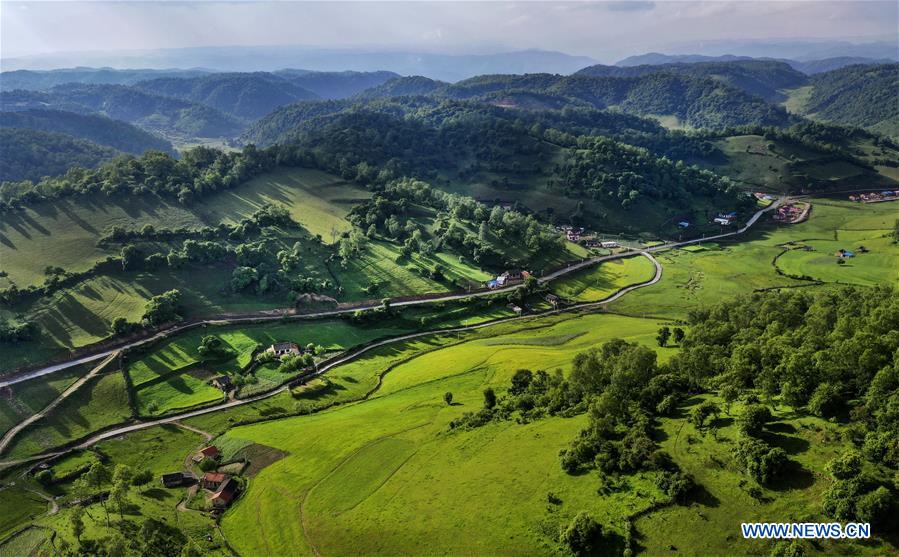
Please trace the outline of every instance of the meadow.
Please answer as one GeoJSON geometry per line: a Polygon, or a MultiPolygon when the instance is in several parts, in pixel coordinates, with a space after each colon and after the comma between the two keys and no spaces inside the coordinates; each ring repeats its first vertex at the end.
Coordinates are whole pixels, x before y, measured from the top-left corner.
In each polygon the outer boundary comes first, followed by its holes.
{"type": "Polygon", "coordinates": [[[714,303],[741,293],[749,293],[754,290],[778,287],[814,287],[816,282],[795,278],[804,276],[827,283],[870,285],[876,282],[895,283],[899,269],[899,247],[884,236],[897,218],[896,206],[889,207],[890,203],[863,205],[837,199],[813,199],[811,218],[796,225],[779,225],[767,220],[758,223],[755,228],[738,241],[707,244],[702,251],[678,249],[656,255],[663,267],[663,278],[659,283],[637,290],[610,305],[614,310],[635,315],[652,315],[683,320],[690,308],[714,303]],[[839,246],[853,250],[863,243],[872,250],[848,261],[846,265],[838,265],[833,254],[839,246]],[[820,247],[814,251],[806,252],[799,249],[804,243],[820,247]]]}
{"type": "Polygon", "coordinates": [[[22,382],[10,388],[4,396],[0,396],[0,436],[4,433],[30,415],[44,408],[80,377],[89,371],[92,366],[88,365],[75,366],[51,375],[34,380],[22,382]]]}
{"type": "Polygon", "coordinates": [[[640,283],[649,280],[654,276],[655,268],[651,261],[641,256],[627,258],[608,261],[596,266],[563,277],[551,283],[551,291],[568,302],[595,302],[606,298],[623,288],[629,285],[640,283]]]}
{"type": "Polygon", "coordinates": [[[90,379],[55,408],[50,413],[23,430],[13,441],[8,450],[8,457],[22,457],[40,453],[68,442],[85,436],[104,427],[124,422],[132,416],[122,371],[113,371],[100,374],[90,379]]]}
{"type": "MultiPolygon", "coordinates": [[[[616,335],[652,346],[657,322],[612,315],[565,316],[506,324],[462,335],[447,346],[397,346],[388,354],[372,354],[334,371],[329,378],[371,370],[387,370],[377,390],[365,402],[338,406],[312,415],[229,429],[224,438],[250,439],[290,454],[259,473],[245,497],[223,518],[224,533],[242,555],[366,552],[376,554],[413,553],[423,534],[451,554],[494,552],[501,546],[504,553],[553,553],[559,550],[550,533],[584,507],[598,510],[596,515],[619,521],[625,513],[651,503],[622,492],[612,504],[595,499],[587,477],[567,476],[556,463],[557,452],[583,423],[583,418],[549,419],[526,425],[495,424],[476,431],[447,434],[448,421],[481,405],[481,390],[488,386],[503,388],[516,368],[567,369],[574,354],[616,335]],[[560,511],[547,507],[546,493],[553,490],[565,503],[560,511]],[[479,536],[458,536],[459,529],[476,529],[479,536]],[[452,406],[442,400],[446,391],[454,393],[452,406]]],[[[661,351],[665,358],[677,350],[673,348],[661,351]]],[[[653,489],[648,480],[641,487],[653,489]]]]}

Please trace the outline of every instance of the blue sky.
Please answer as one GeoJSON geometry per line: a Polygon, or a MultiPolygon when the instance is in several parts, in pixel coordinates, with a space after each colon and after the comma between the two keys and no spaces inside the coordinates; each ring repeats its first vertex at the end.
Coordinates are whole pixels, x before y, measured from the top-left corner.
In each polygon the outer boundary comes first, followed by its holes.
{"type": "Polygon", "coordinates": [[[539,48],[589,56],[603,60],[651,50],[677,51],[679,45],[721,40],[754,40],[796,38],[819,39],[895,39],[897,26],[897,3],[893,1],[740,1],[695,2],[674,0],[659,2],[633,0],[614,2],[88,2],[0,2],[0,55],[8,57],[54,52],[230,45],[306,45],[320,47],[416,50],[450,52],[494,52],[500,50],[539,48]]]}

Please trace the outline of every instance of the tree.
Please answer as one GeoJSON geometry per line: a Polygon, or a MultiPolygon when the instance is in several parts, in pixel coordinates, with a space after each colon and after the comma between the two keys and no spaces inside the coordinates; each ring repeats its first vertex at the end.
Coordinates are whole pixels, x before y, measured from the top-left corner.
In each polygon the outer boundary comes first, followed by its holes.
{"type": "Polygon", "coordinates": [[[741,432],[750,436],[758,436],[762,431],[764,427],[772,418],[771,413],[767,406],[759,405],[749,405],[745,407],[743,414],[738,418],[738,426],[741,432]]]}
{"type": "Polygon", "coordinates": [[[447,405],[452,405],[453,399],[453,394],[450,392],[446,392],[443,397],[444,400],[447,405]]]}
{"type": "Polygon", "coordinates": [[[154,296],[146,303],[144,315],[142,319],[150,326],[158,326],[168,321],[172,321],[178,317],[178,311],[181,294],[179,290],[174,289],[157,296],[154,296]]]}
{"type": "Polygon", "coordinates": [[[136,246],[129,244],[123,247],[121,251],[122,268],[126,271],[136,269],[143,260],[143,254],[136,246]]]}
{"type": "Polygon", "coordinates": [[[574,555],[579,556],[592,554],[602,539],[604,534],[604,528],[591,516],[585,512],[579,512],[572,520],[561,534],[561,541],[566,544],[574,555]]]}
{"type": "Polygon", "coordinates": [[[681,327],[676,327],[673,331],[673,339],[676,344],[680,345],[685,337],[685,332],[681,327]]]}
{"type": "Polygon", "coordinates": [[[666,346],[671,335],[671,332],[668,326],[663,326],[658,330],[657,339],[658,344],[661,348],[666,346]]]}
{"type": "Polygon", "coordinates": [[[862,467],[862,457],[857,451],[849,450],[828,462],[825,468],[833,477],[839,480],[849,480],[857,477],[861,473],[862,467]]]}
{"type": "Polygon", "coordinates": [[[152,481],[153,477],[152,471],[145,469],[135,474],[132,479],[132,485],[138,487],[142,487],[148,484],[152,481]]]}
{"type": "Polygon", "coordinates": [[[520,369],[516,371],[511,380],[511,385],[509,389],[510,394],[517,395],[524,393],[532,382],[533,378],[533,374],[530,370],[524,369],[520,369]]]}
{"type": "Polygon", "coordinates": [[[80,504],[74,504],[70,516],[70,523],[76,540],[80,542],[80,539],[84,532],[85,528],[83,517],[84,510],[80,504]]]}
{"type": "Polygon", "coordinates": [[[720,412],[718,406],[711,401],[707,400],[692,409],[690,413],[690,421],[696,428],[701,430],[705,427],[707,419],[713,416],[717,417],[720,412]]]}
{"type": "Polygon", "coordinates": [[[762,485],[768,484],[778,477],[784,470],[789,460],[785,451],[777,446],[773,448],[763,441],[751,437],[747,437],[741,440],[736,451],[737,456],[747,474],[762,485]]]}
{"type": "Polygon", "coordinates": [[[484,399],[484,408],[488,409],[492,409],[496,406],[497,398],[496,394],[492,388],[488,387],[483,391],[484,399]]]}
{"type": "Polygon", "coordinates": [[[124,520],[123,514],[127,504],[127,499],[129,484],[123,477],[114,481],[109,494],[109,499],[117,510],[120,516],[120,520],[124,520]]]}
{"type": "Polygon", "coordinates": [[[740,390],[735,385],[728,383],[721,388],[719,393],[724,402],[725,412],[730,415],[731,404],[738,399],[740,395],[740,390]]]}
{"type": "Polygon", "coordinates": [[[856,503],[856,516],[859,521],[869,523],[876,526],[887,525],[892,517],[896,516],[891,511],[893,506],[892,497],[889,490],[882,486],[880,486],[873,491],[861,496],[856,503]]]}

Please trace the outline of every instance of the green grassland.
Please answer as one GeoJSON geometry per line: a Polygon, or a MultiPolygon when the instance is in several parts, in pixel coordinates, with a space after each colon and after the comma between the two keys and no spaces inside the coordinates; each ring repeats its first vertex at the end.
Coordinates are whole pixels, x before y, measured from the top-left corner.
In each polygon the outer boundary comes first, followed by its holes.
{"type": "Polygon", "coordinates": [[[652,315],[682,319],[690,308],[713,303],[738,294],[764,288],[812,286],[813,282],[792,278],[805,275],[820,281],[865,285],[882,282],[896,281],[899,262],[899,246],[884,236],[897,217],[896,209],[888,203],[862,205],[843,200],[815,199],[812,203],[811,217],[806,221],[795,225],[776,225],[767,220],[759,223],[755,229],[737,243],[720,241],[716,250],[710,243],[707,250],[697,252],[679,249],[656,255],[664,269],[663,279],[658,283],[638,290],[611,304],[615,310],[636,315],[652,315]],[[840,248],[855,250],[861,244],[872,251],[849,260],[845,266],[837,264],[833,252],[840,248]],[[821,247],[811,253],[796,249],[807,243],[821,247]]]}
{"type": "MultiPolygon", "coordinates": [[[[827,160],[827,155],[793,144],[757,135],[745,135],[723,138],[714,142],[724,155],[720,159],[695,161],[722,175],[728,176],[747,189],[780,192],[787,188],[798,189],[804,187],[809,179],[820,180],[848,188],[860,185],[874,188],[895,184],[895,178],[848,162],[827,160]]],[[[855,150],[864,151],[872,148],[869,142],[860,142],[852,146],[855,150]]]]}
{"type": "MultiPolygon", "coordinates": [[[[798,522],[828,522],[827,517],[820,511],[823,492],[829,484],[824,468],[827,462],[853,446],[841,434],[837,425],[813,416],[797,415],[786,407],[775,408],[774,420],[762,438],[773,446],[783,448],[796,463],[788,478],[765,489],[760,500],[753,499],[739,484],[744,478],[733,461],[733,448],[739,436],[733,416],[740,415],[741,405],[732,406],[730,414],[723,414],[717,423],[714,435],[700,432],[684,417],[689,408],[708,398],[721,406],[722,401],[713,395],[692,398],[681,409],[682,417],[661,420],[661,448],[670,454],[685,472],[693,475],[704,491],[693,505],[667,507],[640,518],[635,524],[641,549],[650,555],[667,553],[672,545],[679,551],[697,555],[727,554],[732,555],[766,555],[774,548],[774,542],[769,540],[743,540],[740,533],[740,522],[780,520],[798,522]]],[[[880,539],[865,544],[848,544],[845,540],[823,541],[815,549],[844,555],[895,555],[896,548],[880,539]]]]}
{"type": "Polygon", "coordinates": [[[72,272],[86,271],[96,262],[111,254],[110,250],[98,247],[96,241],[107,227],[116,225],[137,229],[148,223],[156,227],[198,227],[204,224],[189,208],[156,196],[74,196],[48,202],[36,203],[23,210],[4,213],[0,226],[0,261],[9,278],[21,288],[43,282],[43,269],[48,266],[58,266],[72,272]]]}
{"type": "MultiPolygon", "coordinates": [[[[13,486],[0,490],[0,509],[4,509],[0,514],[0,541],[20,527],[22,523],[48,511],[47,502],[34,494],[20,487],[13,486]]],[[[0,545],[0,551],[5,551],[4,546],[0,545]]]]}
{"type": "Polygon", "coordinates": [[[22,431],[14,440],[9,449],[9,455],[13,457],[37,454],[88,434],[104,427],[125,422],[131,415],[124,379],[120,370],[99,375],[87,382],[44,417],[22,431]]]}
{"type": "MultiPolygon", "coordinates": [[[[321,553],[361,552],[379,554],[414,553],[423,533],[452,555],[463,552],[490,553],[503,546],[511,554],[555,551],[555,542],[546,534],[571,515],[546,510],[546,492],[552,490],[577,510],[582,505],[598,506],[587,477],[566,476],[556,464],[556,453],[584,422],[580,418],[547,420],[523,426],[499,425],[451,436],[445,433],[447,421],[480,404],[482,387],[503,385],[518,367],[541,369],[567,368],[574,353],[616,335],[652,344],[657,322],[610,315],[536,319],[525,324],[499,326],[496,331],[472,333],[443,348],[410,347],[420,355],[404,360],[400,354],[373,354],[334,371],[334,375],[388,367],[399,356],[401,362],[384,375],[380,387],[366,403],[345,405],[313,415],[236,428],[228,432],[224,438],[250,439],[290,454],[258,474],[244,498],[223,519],[224,534],[241,554],[311,554],[310,542],[321,553]],[[535,344],[521,337],[545,336],[555,341],[535,344]],[[446,390],[454,393],[454,406],[447,406],[441,398],[446,390]],[[459,529],[478,529],[478,536],[458,536],[459,529]]],[[[602,517],[645,502],[623,493],[616,505],[603,506],[602,517]]]]}
{"type": "MultiPolygon", "coordinates": [[[[217,193],[185,207],[151,195],[106,198],[90,202],[74,197],[35,204],[34,208],[12,213],[0,227],[0,258],[10,277],[0,279],[0,287],[15,283],[19,288],[43,282],[45,266],[61,266],[72,272],[87,270],[93,263],[119,253],[118,243],[98,248],[97,241],[108,226],[119,225],[131,230],[150,223],[158,229],[183,227],[193,229],[241,220],[271,201],[283,205],[304,228],[300,231],[276,229],[265,234],[272,253],[300,245],[298,276],[334,283],[324,294],[345,301],[376,299],[387,296],[410,296],[478,287],[491,276],[476,264],[449,251],[402,256],[399,244],[373,239],[362,253],[345,264],[326,261],[334,249],[326,245],[351,226],[345,218],[352,205],[370,196],[366,190],[320,171],[295,168],[272,172],[235,189],[217,193]],[[430,273],[439,266],[444,277],[438,280],[430,273]]],[[[164,268],[151,271],[105,271],[43,297],[0,310],[3,318],[19,314],[36,323],[42,333],[37,341],[9,347],[9,356],[1,366],[8,368],[42,362],[70,350],[109,338],[114,318],[140,321],[147,299],[174,288],[182,293],[183,314],[194,317],[253,312],[293,306],[295,300],[286,292],[267,293],[235,292],[230,287],[233,264],[187,265],[181,269],[164,268]]],[[[536,264],[554,267],[587,254],[582,249],[572,248],[568,251],[549,254],[536,264]]],[[[137,240],[132,242],[146,254],[178,249],[181,243],[137,240]]],[[[414,212],[416,221],[426,233],[432,232],[435,210],[422,208],[414,212]]],[[[515,257],[517,246],[506,246],[507,255],[515,257]]]]}
{"type": "Polygon", "coordinates": [[[313,235],[319,235],[328,243],[333,243],[335,236],[352,228],[345,218],[352,206],[370,197],[370,193],[361,187],[323,172],[310,169],[280,169],[249,181],[234,189],[225,191],[204,202],[196,210],[206,222],[216,222],[235,223],[267,204],[280,204],[290,208],[291,216],[313,235]]]}
{"type": "Polygon", "coordinates": [[[654,264],[645,257],[637,256],[629,258],[608,261],[596,266],[566,276],[551,284],[551,289],[553,293],[568,301],[577,302],[595,302],[606,298],[623,288],[629,285],[646,281],[652,278],[655,272],[654,264]]]}
{"type": "Polygon", "coordinates": [[[20,532],[0,543],[0,556],[7,557],[36,557],[41,554],[40,551],[49,538],[50,532],[44,529],[35,527],[31,527],[21,532],[20,532]]]}
{"type": "Polygon", "coordinates": [[[89,371],[91,364],[66,369],[53,374],[13,385],[0,398],[0,434],[4,433],[27,417],[44,408],[80,377],[89,371]]]}

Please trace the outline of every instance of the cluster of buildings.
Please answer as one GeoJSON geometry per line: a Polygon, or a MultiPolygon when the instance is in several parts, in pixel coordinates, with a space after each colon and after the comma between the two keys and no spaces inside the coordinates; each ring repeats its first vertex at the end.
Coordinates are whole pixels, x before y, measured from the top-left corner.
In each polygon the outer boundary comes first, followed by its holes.
{"type": "Polygon", "coordinates": [[[737,217],[737,212],[729,212],[727,213],[719,213],[713,220],[713,222],[722,226],[728,226],[734,223],[737,217]]]}
{"type": "MultiPolygon", "coordinates": [[[[199,484],[199,487],[211,493],[207,499],[213,508],[219,510],[227,508],[239,494],[241,484],[232,476],[224,472],[210,471],[205,473],[199,479],[190,472],[175,472],[161,475],[161,482],[164,488],[174,488],[199,484]]],[[[208,446],[197,452],[192,459],[196,464],[208,458],[213,459],[220,458],[221,452],[216,446],[208,446]]]]}
{"type": "Polygon", "coordinates": [[[786,204],[777,208],[776,212],[773,216],[774,220],[781,222],[790,223],[797,222],[804,214],[808,206],[806,205],[799,205],[790,203],[792,204],[786,204]]]}
{"type": "MultiPolygon", "coordinates": [[[[265,350],[279,358],[287,356],[302,355],[304,351],[298,344],[291,342],[280,342],[272,345],[265,350]]],[[[226,393],[231,392],[235,387],[230,376],[225,375],[215,377],[210,380],[210,384],[214,387],[226,393]]]]}
{"type": "Polygon", "coordinates": [[[519,270],[508,270],[497,276],[486,283],[487,287],[491,289],[502,287],[524,281],[531,274],[527,271],[519,270]]]}
{"type": "Polygon", "coordinates": [[[890,201],[899,199],[899,191],[887,190],[876,193],[878,192],[867,193],[856,195],[850,195],[848,200],[855,202],[871,203],[874,202],[890,201]]]}

